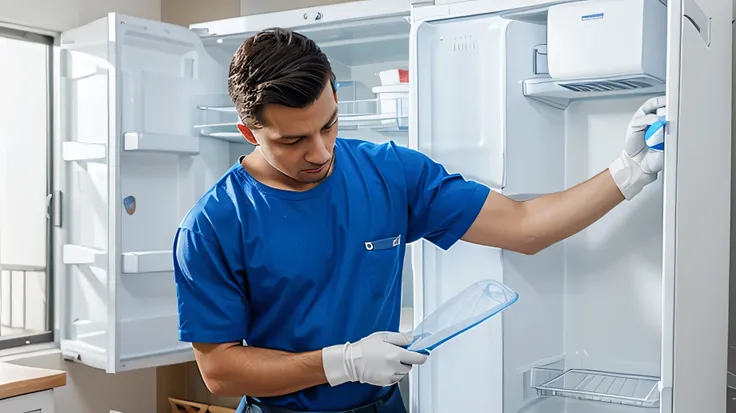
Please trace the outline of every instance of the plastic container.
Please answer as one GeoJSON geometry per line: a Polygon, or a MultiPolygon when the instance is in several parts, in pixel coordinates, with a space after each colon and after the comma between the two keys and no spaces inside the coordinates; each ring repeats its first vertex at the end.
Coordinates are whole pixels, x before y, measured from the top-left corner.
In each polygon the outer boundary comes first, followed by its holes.
{"type": "Polygon", "coordinates": [[[413,332],[413,341],[406,349],[427,354],[438,346],[478,325],[504,310],[518,300],[518,294],[503,284],[493,280],[484,280],[471,285],[443,304],[434,311],[417,326],[413,332]]]}
{"type": "Polygon", "coordinates": [[[381,81],[381,84],[385,86],[390,85],[394,85],[402,83],[408,83],[408,70],[398,69],[392,69],[379,72],[379,76],[381,81]]]}
{"type": "Polygon", "coordinates": [[[379,113],[408,114],[409,108],[409,86],[407,82],[402,84],[387,86],[379,86],[372,89],[378,99],[379,105],[379,113]]]}
{"type": "Polygon", "coordinates": [[[337,93],[339,102],[353,101],[370,98],[372,94],[369,88],[359,82],[353,81],[337,81],[336,84],[337,93]]]}

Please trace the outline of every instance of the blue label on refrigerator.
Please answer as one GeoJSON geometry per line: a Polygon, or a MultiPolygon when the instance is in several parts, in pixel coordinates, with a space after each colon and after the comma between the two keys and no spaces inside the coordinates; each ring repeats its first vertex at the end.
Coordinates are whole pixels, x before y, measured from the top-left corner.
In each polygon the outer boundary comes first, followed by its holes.
{"type": "Polygon", "coordinates": [[[593,14],[583,15],[581,18],[582,21],[593,20],[597,19],[601,19],[604,17],[604,13],[597,13],[593,14]]]}

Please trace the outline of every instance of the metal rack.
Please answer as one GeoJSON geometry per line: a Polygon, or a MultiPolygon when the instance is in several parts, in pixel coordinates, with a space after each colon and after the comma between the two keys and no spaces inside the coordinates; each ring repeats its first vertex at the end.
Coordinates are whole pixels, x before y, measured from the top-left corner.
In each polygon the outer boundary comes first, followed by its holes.
{"type": "Polygon", "coordinates": [[[534,386],[539,396],[556,396],[634,406],[655,408],[659,406],[659,393],[658,388],[659,378],[651,376],[624,374],[582,369],[571,369],[539,385],[534,386]]]}
{"type": "MultiPolygon", "coordinates": [[[[409,103],[408,98],[382,99],[378,98],[372,99],[339,102],[338,129],[342,132],[360,130],[381,133],[407,133],[409,120],[408,111],[409,103]]],[[[237,113],[234,106],[198,106],[198,109],[206,113],[221,115],[216,122],[207,122],[194,126],[201,136],[241,143],[245,141],[237,128],[237,113]]]]}

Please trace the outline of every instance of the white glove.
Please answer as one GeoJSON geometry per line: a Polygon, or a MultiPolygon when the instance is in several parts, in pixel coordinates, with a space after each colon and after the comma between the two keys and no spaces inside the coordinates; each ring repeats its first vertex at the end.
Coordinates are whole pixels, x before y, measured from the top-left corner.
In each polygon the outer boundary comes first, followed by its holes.
{"type": "Polygon", "coordinates": [[[324,370],[330,385],[335,386],[348,382],[355,382],[366,383],[378,386],[389,386],[401,380],[411,369],[412,365],[424,363],[428,359],[426,355],[404,349],[399,346],[407,346],[411,343],[411,339],[400,333],[388,332],[377,332],[355,343],[349,343],[324,348],[322,352],[324,370]]]}
{"type": "Polygon", "coordinates": [[[612,163],[609,170],[617,186],[626,199],[630,200],[636,195],[648,184],[656,180],[658,172],[663,168],[664,152],[650,149],[645,142],[645,133],[647,128],[658,120],[656,110],[665,106],[665,96],[650,99],[641,106],[634,115],[628,126],[624,149],[619,158],[612,163]]]}

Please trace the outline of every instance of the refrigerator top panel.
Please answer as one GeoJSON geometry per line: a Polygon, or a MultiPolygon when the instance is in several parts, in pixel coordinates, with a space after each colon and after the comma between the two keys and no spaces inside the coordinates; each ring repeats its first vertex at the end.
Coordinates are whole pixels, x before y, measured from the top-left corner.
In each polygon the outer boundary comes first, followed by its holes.
{"type": "Polygon", "coordinates": [[[413,332],[413,341],[406,349],[419,352],[427,353],[440,345],[478,325],[504,310],[518,300],[518,294],[503,284],[493,280],[482,280],[471,285],[440,306],[418,325],[413,332]]]}
{"type": "Polygon", "coordinates": [[[364,37],[387,36],[407,33],[411,11],[411,0],[366,0],[282,11],[278,12],[244,16],[190,25],[190,29],[198,33],[204,40],[212,38],[222,42],[232,37],[240,40],[265,29],[276,27],[288,28],[301,32],[319,43],[330,41],[359,41],[364,37]]]}

